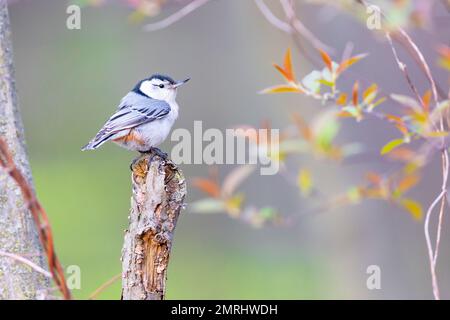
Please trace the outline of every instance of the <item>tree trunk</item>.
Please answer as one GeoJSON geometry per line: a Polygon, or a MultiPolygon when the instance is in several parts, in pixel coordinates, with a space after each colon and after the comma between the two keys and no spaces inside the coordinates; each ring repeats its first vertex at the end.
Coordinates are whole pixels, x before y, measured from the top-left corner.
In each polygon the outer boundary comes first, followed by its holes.
{"type": "MultiPolygon", "coordinates": [[[[33,262],[42,268],[46,268],[45,260],[34,221],[23,199],[19,188],[6,171],[0,169],[0,250],[21,256],[33,262]]],[[[14,79],[12,51],[10,32],[10,25],[6,0],[0,0],[0,135],[6,142],[17,166],[32,186],[32,180],[31,173],[25,147],[23,127],[20,115],[18,110],[14,79]]],[[[7,299],[37,299],[46,297],[50,286],[49,282],[44,275],[35,271],[27,265],[5,256],[0,256],[0,300],[7,299]]]]}
{"type": "Polygon", "coordinates": [[[180,212],[184,205],[184,200],[186,193],[186,186],[185,179],[181,171],[169,160],[163,160],[158,155],[147,154],[134,161],[132,168],[132,175],[133,193],[131,201],[131,210],[129,218],[129,227],[125,235],[122,257],[122,300],[164,300],[166,290],[165,286],[170,253],[175,229],[180,212]]]}

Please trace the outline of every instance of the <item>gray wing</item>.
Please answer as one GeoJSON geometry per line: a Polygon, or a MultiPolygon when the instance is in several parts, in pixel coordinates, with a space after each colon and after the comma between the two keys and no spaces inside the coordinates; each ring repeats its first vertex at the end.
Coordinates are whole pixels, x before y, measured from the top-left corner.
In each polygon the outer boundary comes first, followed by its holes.
{"type": "Polygon", "coordinates": [[[111,138],[117,133],[123,130],[130,129],[145,123],[164,118],[171,110],[169,104],[163,101],[144,97],[133,93],[130,93],[123,98],[117,110],[105,124],[97,134],[82,150],[95,149],[111,138]]]}

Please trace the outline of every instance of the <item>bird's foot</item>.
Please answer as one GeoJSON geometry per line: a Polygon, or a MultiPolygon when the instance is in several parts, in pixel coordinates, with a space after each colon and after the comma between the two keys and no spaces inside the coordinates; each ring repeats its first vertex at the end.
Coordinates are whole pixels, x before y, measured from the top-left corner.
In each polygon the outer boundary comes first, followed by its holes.
{"type": "Polygon", "coordinates": [[[155,148],[152,148],[154,153],[160,157],[164,160],[167,160],[168,158],[168,154],[164,152],[158,148],[154,147],[155,148]]]}

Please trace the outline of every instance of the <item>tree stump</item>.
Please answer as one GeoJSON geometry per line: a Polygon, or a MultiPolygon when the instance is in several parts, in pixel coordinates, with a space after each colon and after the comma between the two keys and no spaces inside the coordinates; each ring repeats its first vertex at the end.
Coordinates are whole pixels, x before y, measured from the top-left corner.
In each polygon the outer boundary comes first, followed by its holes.
{"type": "Polygon", "coordinates": [[[124,244],[122,252],[122,300],[161,300],[165,298],[167,271],[172,244],[175,229],[180,212],[183,207],[186,193],[186,186],[185,179],[182,173],[170,159],[163,159],[158,155],[150,153],[142,156],[134,161],[132,165],[132,190],[131,209],[129,217],[129,226],[125,233],[124,244]]]}

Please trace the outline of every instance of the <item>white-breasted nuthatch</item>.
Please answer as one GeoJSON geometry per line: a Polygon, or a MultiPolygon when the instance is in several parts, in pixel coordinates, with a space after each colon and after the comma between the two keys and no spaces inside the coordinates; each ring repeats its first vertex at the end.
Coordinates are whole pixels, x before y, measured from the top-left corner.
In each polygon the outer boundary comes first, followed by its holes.
{"type": "Polygon", "coordinates": [[[104,125],[97,134],[82,150],[91,150],[97,148],[107,141],[112,141],[121,146],[127,149],[142,152],[148,152],[152,150],[160,154],[164,154],[156,147],[165,140],[178,116],[179,106],[175,100],[178,87],[187,82],[189,78],[182,81],[175,81],[170,77],[158,74],[155,74],[150,77],[140,81],[127,95],[122,98],[117,110],[104,125]]]}

